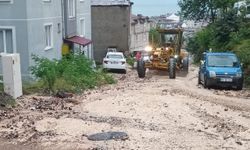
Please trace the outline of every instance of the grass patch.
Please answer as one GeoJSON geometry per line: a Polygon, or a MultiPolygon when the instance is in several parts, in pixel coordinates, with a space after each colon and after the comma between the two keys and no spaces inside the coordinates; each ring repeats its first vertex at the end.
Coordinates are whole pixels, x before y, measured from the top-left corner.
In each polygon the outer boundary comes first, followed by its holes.
{"type": "Polygon", "coordinates": [[[0,92],[4,91],[4,88],[3,83],[0,83],[0,92]]]}
{"type": "Polygon", "coordinates": [[[35,93],[43,93],[45,92],[44,85],[41,81],[36,81],[38,82],[33,81],[35,82],[24,82],[23,85],[23,94],[25,95],[29,95],[35,93]]]}

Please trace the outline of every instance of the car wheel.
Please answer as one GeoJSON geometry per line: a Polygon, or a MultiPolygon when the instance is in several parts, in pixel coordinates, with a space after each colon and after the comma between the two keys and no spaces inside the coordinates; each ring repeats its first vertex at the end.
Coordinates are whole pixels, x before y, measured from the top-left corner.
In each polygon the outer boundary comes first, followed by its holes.
{"type": "Polygon", "coordinates": [[[204,81],[204,85],[203,83],[204,87],[205,88],[210,88],[208,87],[207,78],[205,76],[204,81]]]}
{"type": "Polygon", "coordinates": [[[126,69],[124,69],[123,72],[125,75],[127,73],[126,69]]]}
{"type": "Polygon", "coordinates": [[[243,83],[239,83],[241,84],[237,85],[236,90],[242,90],[243,88],[243,83]]]}
{"type": "Polygon", "coordinates": [[[170,58],[169,61],[169,78],[171,79],[175,79],[176,77],[176,60],[174,58],[170,58]]]}
{"type": "Polygon", "coordinates": [[[138,61],[137,64],[137,70],[139,78],[144,78],[146,73],[145,65],[143,60],[142,59],[138,61]]]}

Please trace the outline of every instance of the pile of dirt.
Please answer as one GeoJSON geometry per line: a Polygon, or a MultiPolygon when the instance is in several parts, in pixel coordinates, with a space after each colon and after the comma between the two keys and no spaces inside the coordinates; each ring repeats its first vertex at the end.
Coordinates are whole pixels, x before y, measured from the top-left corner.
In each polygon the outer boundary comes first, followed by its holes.
{"type": "Polygon", "coordinates": [[[75,104],[76,105],[80,104],[80,101],[73,98],[61,98],[55,97],[37,96],[31,96],[29,97],[24,99],[20,99],[18,104],[24,109],[29,109],[33,111],[49,111],[66,110],[72,110],[72,108],[75,104]]]}
{"type": "Polygon", "coordinates": [[[15,100],[10,96],[2,92],[0,92],[0,108],[3,107],[1,108],[6,107],[11,107],[15,105],[15,100]]]}
{"type": "Polygon", "coordinates": [[[24,143],[34,141],[40,137],[48,136],[50,137],[55,135],[52,133],[42,133],[37,131],[35,127],[35,122],[39,121],[46,117],[52,117],[58,119],[63,116],[75,113],[72,109],[75,105],[79,104],[80,102],[72,98],[60,98],[56,97],[36,96],[30,96],[26,97],[23,97],[17,100],[17,106],[16,108],[0,110],[0,121],[1,121],[0,125],[2,129],[0,133],[0,136],[5,139],[11,141],[16,141],[24,143]]]}

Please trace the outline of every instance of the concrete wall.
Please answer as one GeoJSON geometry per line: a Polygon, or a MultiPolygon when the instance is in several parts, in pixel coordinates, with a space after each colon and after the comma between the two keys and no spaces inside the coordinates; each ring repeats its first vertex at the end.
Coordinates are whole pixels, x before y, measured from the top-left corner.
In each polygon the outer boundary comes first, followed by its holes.
{"type": "Polygon", "coordinates": [[[94,57],[96,61],[101,62],[107,51],[108,46],[109,47],[117,47],[119,52],[120,51],[128,51],[129,49],[130,26],[130,15],[131,11],[130,6],[92,6],[91,10],[92,22],[92,37],[93,43],[94,57]]]}
{"type": "MultiPolygon", "coordinates": [[[[28,70],[29,62],[27,58],[29,57],[28,51],[27,22],[26,2],[26,0],[13,0],[13,3],[10,4],[6,3],[0,3],[0,27],[2,28],[9,27],[13,27],[15,36],[13,40],[13,41],[16,46],[16,53],[20,53],[21,63],[21,70],[22,74],[28,74],[28,70]]],[[[1,58],[0,61],[0,74],[2,74],[2,69],[1,58]]]]}

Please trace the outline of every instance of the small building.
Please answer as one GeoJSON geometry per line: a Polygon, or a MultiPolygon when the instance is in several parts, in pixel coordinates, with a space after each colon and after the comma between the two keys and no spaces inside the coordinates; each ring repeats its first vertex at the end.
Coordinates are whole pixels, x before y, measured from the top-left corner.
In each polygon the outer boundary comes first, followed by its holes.
{"type": "Polygon", "coordinates": [[[188,38],[193,36],[194,34],[202,29],[208,25],[208,21],[201,21],[197,22],[199,21],[189,20],[183,20],[182,27],[184,30],[184,37],[188,38]]]}
{"type": "Polygon", "coordinates": [[[250,2],[246,0],[241,0],[243,1],[239,1],[235,3],[234,8],[236,8],[238,12],[239,16],[242,12],[243,11],[245,11],[246,15],[246,19],[247,17],[249,20],[250,16],[250,2]]]}
{"type": "Polygon", "coordinates": [[[161,28],[167,29],[170,28],[177,28],[181,26],[181,24],[180,17],[174,14],[165,14],[167,15],[154,16],[150,18],[156,25],[157,26],[161,28]]]}
{"type": "Polygon", "coordinates": [[[140,15],[131,15],[131,26],[130,35],[131,39],[130,46],[130,52],[141,51],[145,49],[145,47],[149,45],[149,32],[151,28],[151,20],[150,22],[149,17],[146,17],[139,14],[140,15]]]}
{"type": "Polygon", "coordinates": [[[128,0],[92,0],[91,8],[92,30],[92,37],[93,45],[94,57],[97,62],[102,62],[103,57],[105,57],[108,48],[115,48],[119,51],[124,52],[129,51],[130,39],[130,23],[131,9],[132,3],[128,0]]]}

